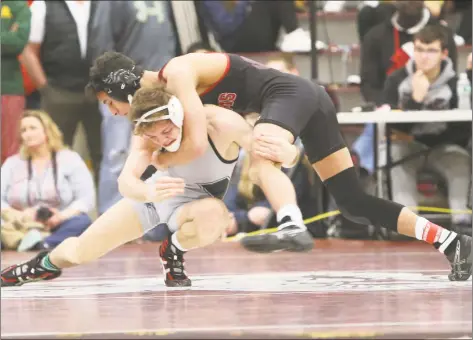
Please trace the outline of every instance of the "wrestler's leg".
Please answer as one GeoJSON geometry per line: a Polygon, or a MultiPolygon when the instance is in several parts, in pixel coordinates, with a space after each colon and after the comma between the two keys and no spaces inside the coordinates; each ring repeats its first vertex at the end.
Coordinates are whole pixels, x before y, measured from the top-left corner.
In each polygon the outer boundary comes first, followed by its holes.
{"type": "MultiPolygon", "coordinates": [[[[222,200],[214,198],[205,198],[191,202],[185,205],[177,212],[175,224],[179,226],[177,231],[174,233],[174,237],[179,245],[181,250],[185,251],[206,246],[215,242],[221,238],[226,228],[230,222],[228,210],[222,200]]],[[[174,216],[171,216],[170,223],[170,230],[175,229],[172,227],[174,216]]]]}
{"type": "Polygon", "coordinates": [[[165,285],[172,287],[180,287],[191,286],[191,282],[186,273],[184,267],[184,255],[188,250],[207,246],[217,241],[222,235],[230,222],[228,210],[222,201],[214,198],[205,198],[187,203],[176,210],[171,216],[168,222],[168,227],[171,232],[168,238],[164,241],[160,247],[160,255],[165,275],[165,285]]]}
{"type": "MultiPolygon", "coordinates": [[[[291,179],[270,161],[252,153],[250,161],[250,179],[261,188],[276,214],[279,229],[277,233],[248,237],[242,240],[242,245],[249,250],[259,252],[269,252],[282,250],[295,251],[310,251],[314,245],[314,241],[303,222],[302,214],[297,204],[295,189],[291,179]]],[[[261,113],[261,117],[256,123],[253,134],[255,140],[261,135],[283,138],[292,143],[306,125],[308,120],[313,116],[317,102],[317,94],[313,83],[306,80],[285,84],[285,90],[278,94],[273,94],[273,98],[267,99],[261,113]]]]}
{"type": "MultiPolygon", "coordinates": [[[[295,189],[291,179],[278,167],[272,162],[266,159],[260,157],[251,153],[249,175],[252,182],[260,187],[274,210],[278,213],[277,217],[279,222],[283,217],[287,209],[288,215],[295,223],[299,223],[302,227],[302,216],[297,205],[295,189]]],[[[291,144],[295,141],[293,135],[288,131],[277,125],[269,123],[263,123],[255,125],[253,135],[255,139],[260,135],[265,135],[281,137],[285,139],[291,144]]]]}
{"type": "Polygon", "coordinates": [[[143,230],[137,213],[133,206],[134,202],[123,198],[104,213],[82,234],[78,237],[72,237],[65,240],[59,245],[51,251],[49,257],[52,264],[59,268],[65,268],[75,266],[95,260],[121,245],[138,238],[143,235],[143,230]]]}
{"type": "Polygon", "coordinates": [[[98,218],[83,234],[78,237],[72,237],[65,240],[49,253],[47,252],[41,252],[32,259],[24,263],[11,266],[2,271],[1,276],[1,286],[17,286],[29,282],[41,280],[51,280],[61,275],[61,269],[86,263],[95,260],[119,246],[127,242],[140,237],[143,233],[142,225],[134,206],[135,202],[129,200],[123,199],[113,206],[98,218]]]}
{"type": "Polygon", "coordinates": [[[356,173],[349,150],[345,146],[339,130],[335,109],[331,104],[321,104],[323,109],[309,121],[301,136],[309,161],[335,200],[340,211],[346,218],[356,223],[388,228],[401,234],[419,239],[434,245],[440,252],[445,254],[452,265],[452,272],[449,277],[452,280],[466,280],[471,274],[471,236],[461,235],[443,228],[417,215],[403,205],[367,194],[363,188],[356,173]]]}

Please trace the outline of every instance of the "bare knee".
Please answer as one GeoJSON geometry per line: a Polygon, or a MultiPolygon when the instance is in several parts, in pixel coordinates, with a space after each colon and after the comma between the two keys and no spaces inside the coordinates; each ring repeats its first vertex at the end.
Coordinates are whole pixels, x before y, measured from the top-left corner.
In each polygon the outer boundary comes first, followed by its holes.
{"type": "Polygon", "coordinates": [[[261,173],[261,166],[260,166],[257,164],[251,164],[251,165],[248,172],[248,176],[250,180],[253,184],[258,185],[260,182],[259,177],[260,179],[261,173]]]}
{"type": "Polygon", "coordinates": [[[213,198],[204,199],[199,206],[194,221],[196,224],[196,229],[198,237],[199,237],[201,246],[209,245],[219,239],[230,222],[229,213],[223,201],[213,198]]]}
{"type": "Polygon", "coordinates": [[[251,162],[250,167],[248,174],[248,176],[251,182],[256,185],[260,185],[262,181],[263,175],[264,177],[267,170],[266,169],[270,167],[276,167],[276,166],[273,162],[259,158],[258,159],[254,158],[251,162]]]}
{"type": "MultiPolygon", "coordinates": [[[[249,173],[248,175],[251,182],[257,185],[260,185],[262,179],[265,174],[267,169],[274,167],[280,168],[280,163],[279,165],[267,159],[261,157],[251,152],[251,157],[249,173]]],[[[270,136],[279,137],[286,139],[291,145],[294,141],[294,137],[291,132],[277,125],[270,123],[260,123],[255,126],[253,132],[253,140],[262,135],[270,136]]]]}
{"type": "Polygon", "coordinates": [[[225,205],[221,200],[214,198],[207,198],[199,208],[198,217],[203,220],[217,224],[223,224],[229,222],[229,214],[228,210],[225,205]]]}
{"type": "Polygon", "coordinates": [[[278,125],[271,123],[261,123],[255,125],[253,131],[253,136],[256,137],[263,135],[280,137],[288,140],[291,144],[293,143],[295,139],[293,134],[289,130],[282,127],[278,125]]]}

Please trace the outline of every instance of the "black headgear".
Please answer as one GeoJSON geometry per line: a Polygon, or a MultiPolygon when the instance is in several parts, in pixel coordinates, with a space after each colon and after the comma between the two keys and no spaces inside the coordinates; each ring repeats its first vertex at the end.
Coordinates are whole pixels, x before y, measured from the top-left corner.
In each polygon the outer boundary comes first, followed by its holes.
{"type": "Polygon", "coordinates": [[[119,69],[110,73],[107,77],[103,79],[102,90],[108,94],[112,98],[122,102],[130,102],[130,96],[132,97],[136,91],[140,88],[140,81],[143,71],[140,67],[134,65],[131,70],[123,69],[119,69]]]}

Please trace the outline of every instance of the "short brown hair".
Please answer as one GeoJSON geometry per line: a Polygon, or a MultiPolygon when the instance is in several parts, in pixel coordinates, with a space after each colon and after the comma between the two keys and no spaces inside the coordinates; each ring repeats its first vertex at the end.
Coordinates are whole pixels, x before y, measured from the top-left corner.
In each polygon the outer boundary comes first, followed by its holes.
{"type": "Polygon", "coordinates": [[[436,41],[440,41],[441,47],[442,50],[446,49],[448,42],[448,38],[445,27],[439,24],[433,24],[426,26],[417,33],[414,37],[414,41],[418,40],[423,43],[428,44],[432,43],[436,41]]]}
{"type": "MultiPolygon", "coordinates": [[[[138,120],[140,118],[146,113],[151,110],[168,104],[169,100],[173,96],[164,90],[164,86],[158,86],[138,89],[133,97],[129,116],[132,121],[138,120]]],[[[144,122],[135,125],[134,134],[139,135],[153,124],[153,122],[144,122]]],[[[155,118],[169,114],[168,113],[168,109],[163,110],[155,113],[146,118],[155,118]]]]}

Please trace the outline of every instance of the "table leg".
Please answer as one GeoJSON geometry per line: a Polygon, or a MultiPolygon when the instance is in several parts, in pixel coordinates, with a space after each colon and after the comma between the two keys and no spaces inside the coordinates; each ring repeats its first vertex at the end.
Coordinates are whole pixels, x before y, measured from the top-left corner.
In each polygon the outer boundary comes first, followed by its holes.
{"type": "Polygon", "coordinates": [[[387,125],[385,129],[386,151],[386,168],[385,166],[386,172],[386,183],[387,199],[391,200],[393,199],[392,188],[392,182],[391,171],[392,167],[391,140],[391,128],[387,125]]]}
{"type": "Polygon", "coordinates": [[[375,162],[376,166],[377,178],[377,195],[380,199],[384,197],[384,179],[383,164],[386,164],[386,155],[383,151],[384,145],[384,139],[386,135],[386,124],[382,122],[378,122],[375,126],[375,134],[376,138],[374,138],[375,162]]]}

